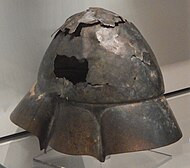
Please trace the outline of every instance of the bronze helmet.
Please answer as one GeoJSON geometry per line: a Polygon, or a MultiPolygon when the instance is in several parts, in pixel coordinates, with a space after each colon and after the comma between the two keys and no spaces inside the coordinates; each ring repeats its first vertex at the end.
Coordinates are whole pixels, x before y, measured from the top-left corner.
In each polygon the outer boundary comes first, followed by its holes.
{"type": "Polygon", "coordinates": [[[160,147],[173,143],[180,139],[182,134],[170,108],[164,96],[164,89],[163,78],[156,59],[151,49],[139,31],[134,25],[115,13],[99,8],[90,8],[87,10],[76,14],[67,19],[63,26],[59,28],[45,54],[40,67],[37,82],[17,106],[11,115],[11,119],[14,123],[35,135],[39,138],[40,146],[41,149],[46,149],[48,145],[60,152],[73,155],[90,155],[104,162],[106,155],[128,152],[144,150],[160,147]]]}

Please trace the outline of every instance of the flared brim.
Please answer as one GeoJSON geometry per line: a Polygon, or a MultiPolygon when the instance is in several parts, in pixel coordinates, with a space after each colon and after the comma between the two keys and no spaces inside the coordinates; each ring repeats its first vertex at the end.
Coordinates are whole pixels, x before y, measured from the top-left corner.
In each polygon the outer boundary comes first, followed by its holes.
{"type": "Polygon", "coordinates": [[[103,162],[107,155],[151,149],[169,145],[179,140],[183,136],[174,116],[164,96],[156,98],[132,103],[110,104],[89,104],[66,101],[57,96],[49,95],[46,93],[35,92],[29,91],[12,113],[10,118],[12,122],[37,136],[39,139],[41,149],[46,149],[48,145],[60,152],[73,155],[89,155],[94,157],[103,162]]]}

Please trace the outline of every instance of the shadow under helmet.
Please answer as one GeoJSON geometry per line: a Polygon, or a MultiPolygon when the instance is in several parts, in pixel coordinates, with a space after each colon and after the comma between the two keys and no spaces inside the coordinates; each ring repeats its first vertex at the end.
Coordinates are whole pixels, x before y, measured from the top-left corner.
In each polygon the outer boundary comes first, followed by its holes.
{"type": "Polygon", "coordinates": [[[11,115],[11,119],[14,123],[35,135],[39,138],[40,145],[41,149],[46,149],[48,145],[60,152],[73,155],[90,155],[103,162],[107,155],[144,150],[160,147],[173,143],[180,139],[182,134],[170,108],[164,96],[164,87],[162,75],[155,57],[151,49],[139,31],[134,25],[115,13],[99,8],[90,8],[87,10],[76,14],[67,19],[63,26],[59,28],[45,54],[40,67],[37,82],[17,106],[11,115]]]}

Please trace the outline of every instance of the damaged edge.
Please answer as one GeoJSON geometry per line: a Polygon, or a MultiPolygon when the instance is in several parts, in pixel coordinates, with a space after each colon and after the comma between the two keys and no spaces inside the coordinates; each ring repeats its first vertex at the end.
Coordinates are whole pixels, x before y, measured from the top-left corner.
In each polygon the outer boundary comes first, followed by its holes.
{"type": "MultiPolygon", "coordinates": [[[[97,17],[96,16],[97,12],[94,11],[90,13],[93,14],[88,16],[84,16],[91,12],[89,11],[94,9],[95,8],[90,8],[84,12],[79,13],[80,17],[79,22],[76,24],[74,24],[73,20],[74,16],[72,16],[68,19],[67,20],[65,24],[64,24],[54,32],[53,33],[51,36],[51,37],[55,34],[57,34],[60,30],[66,34],[75,34],[78,28],[82,29],[84,27],[90,27],[97,24],[100,24],[102,27],[113,28],[117,26],[121,23],[129,22],[127,20],[122,18],[121,16],[117,15],[114,13],[112,13],[113,16],[118,19],[118,21],[114,20],[116,21],[112,24],[105,21],[104,20],[97,17]]],[[[80,32],[79,33],[80,35],[80,32]]]]}

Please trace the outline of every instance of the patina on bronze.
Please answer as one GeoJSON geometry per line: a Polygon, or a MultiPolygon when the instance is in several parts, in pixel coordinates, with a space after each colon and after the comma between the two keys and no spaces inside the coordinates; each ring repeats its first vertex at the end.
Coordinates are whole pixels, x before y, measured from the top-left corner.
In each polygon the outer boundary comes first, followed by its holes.
{"type": "Polygon", "coordinates": [[[11,116],[11,120],[16,124],[37,136],[39,139],[41,149],[46,149],[48,145],[60,152],[73,155],[90,155],[103,162],[107,155],[151,149],[168,145],[175,142],[181,138],[182,134],[170,108],[164,96],[164,89],[163,78],[154,54],[141,34],[134,25],[115,13],[99,8],[91,8],[83,12],[74,15],[67,19],[63,26],[60,27],[45,54],[40,67],[37,82],[18,105],[11,116]]]}

